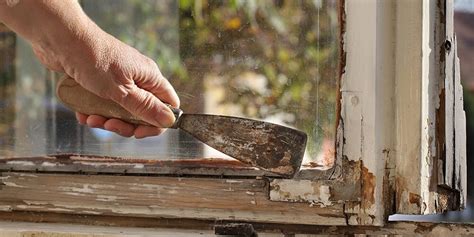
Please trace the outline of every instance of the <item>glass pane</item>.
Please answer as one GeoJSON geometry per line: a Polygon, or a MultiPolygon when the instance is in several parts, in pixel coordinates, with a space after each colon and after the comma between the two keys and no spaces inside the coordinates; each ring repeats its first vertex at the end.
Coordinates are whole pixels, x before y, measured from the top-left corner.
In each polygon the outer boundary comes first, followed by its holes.
{"type": "MultiPolygon", "coordinates": [[[[339,73],[339,29],[337,0],[309,0],[301,1],[279,0],[232,0],[228,1],[198,0],[163,1],[147,0],[82,0],[84,11],[103,29],[134,47],[157,62],[164,75],[169,79],[178,92],[184,112],[219,114],[259,119],[296,128],[306,132],[309,137],[305,159],[309,167],[329,168],[334,161],[338,81],[339,73]]],[[[125,138],[97,129],[92,129],[78,125],[73,114],[57,102],[54,96],[54,79],[59,75],[46,71],[36,60],[28,44],[11,33],[3,33],[1,37],[1,80],[0,156],[28,156],[61,153],[73,153],[158,159],[201,158],[221,158],[226,156],[208,147],[181,131],[169,129],[162,136],[143,139],[125,138]]]]}

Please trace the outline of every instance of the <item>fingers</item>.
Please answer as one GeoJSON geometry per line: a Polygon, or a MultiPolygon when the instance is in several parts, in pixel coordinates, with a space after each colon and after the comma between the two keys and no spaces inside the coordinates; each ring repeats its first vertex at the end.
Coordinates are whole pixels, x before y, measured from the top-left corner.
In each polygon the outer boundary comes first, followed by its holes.
{"type": "Polygon", "coordinates": [[[151,136],[156,136],[161,134],[167,130],[164,128],[160,128],[148,126],[141,125],[137,127],[134,132],[135,138],[139,139],[151,136]]]}
{"type": "Polygon", "coordinates": [[[88,115],[76,112],[76,118],[80,124],[88,126],[94,128],[99,128],[114,132],[119,135],[124,137],[128,137],[135,136],[135,138],[139,139],[152,136],[156,136],[162,134],[167,129],[141,125],[136,126],[117,119],[108,119],[104,117],[96,115],[88,115]]]}
{"type": "Polygon", "coordinates": [[[155,62],[149,58],[145,58],[147,67],[144,67],[144,72],[138,77],[134,79],[137,86],[141,88],[150,92],[157,97],[162,101],[171,105],[176,108],[179,108],[180,104],[179,98],[176,92],[168,80],[163,76],[155,62]]]}
{"type": "Polygon", "coordinates": [[[87,117],[86,123],[89,127],[96,128],[104,128],[104,125],[107,120],[106,118],[101,116],[95,115],[91,115],[87,117]]]}
{"type": "Polygon", "coordinates": [[[76,118],[79,123],[79,124],[84,125],[86,124],[86,121],[88,117],[89,116],[78,112],[75,113],[76,117],[76,118]]]}
{"type": "Polygon", "coordinates": [[[119,135],[126,137],[130,137],[134,135],[135,126],[118,119],[108,119],[104,124],[104,128],[107,130],[117,133],[119,135]]]}
{"type": "Polygon", "coordinates": [[[132,86],[134,87],[129,88],[126,95],[122,98],[118,99],[117,103],[121,104],[125,109],[136,116],[141,118],[145,121],[155,126],[160,128],[164,128],[171,127],[174,123],[175,117],[171,109],[158,99],[155,95],[150,92],[140,88],[136,86],[132,86]]]}

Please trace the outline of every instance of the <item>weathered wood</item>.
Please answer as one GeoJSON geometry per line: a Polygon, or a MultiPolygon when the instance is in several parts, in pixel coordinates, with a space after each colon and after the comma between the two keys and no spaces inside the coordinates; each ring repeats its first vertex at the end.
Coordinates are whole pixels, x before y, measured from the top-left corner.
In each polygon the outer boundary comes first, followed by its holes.
{"type": "Polygon", "coordinates": [[[204,176],[208,175],[225,176],[256,176],[277,177],[279,176],[269,172],[262,171],[244,164],[235,160],[215,158],[217,159],[186,159],[164,160],[152,160],[128,158],[108,157],[103,156],[85,155],[61,154],[63,155],[35,157],[0,158],[0,171],[18,171],[51,172],[84,173],[94,174],[98,173],[119,174],[136,174],[159,175],[167,174],[172,175],[197,175],[204,176]]]}
{"type": "Polygon", "coordinates": [[[444,9],[445,15],[444,22],[444,29],[439,29],[442,31],[444,40],[441,45],[442,49],[442,53],[444,53],[444,66],[443,70],[444,88],[444,95],[445,99],[444,103],[445,109],[444,108],[445,126],[445,150],[443,162],[444,166],[444,178],[443,183],[449,187],[454,188],[454,173],[455,153],[454,155],[455,147],[455,128],[454,124],[455,108],[455,77],[454,73],[455,67],[455,53],[452,48],[454,43],[453,17],[454,13],[453,8],[453,1],[449,0],[446,0],[444,9]]]}
{"type": "Polygon", "coordinates": [[[341,82],[341,92],[342,96],[341,109],[341,126],[343,138],[338,140],[343,147],[341,155],[351,161],[357,160],[362,161],[360,203],[352,205],[346,203],[345,210],[350,225],[384,225],[390,209],[388,208],[392,192],[389,178],[393,168],[390,157],[394,155],[393,141],[395,132],[394,99],[394,46],[393,42],[394,16],[395,9],[392,1],[370,1],[345,1],[346,26],[344,36],[344,53],[346,57],[346,64],[341,82]]]}
{"type": "Polygon", "coordinates": [[[463,96],[463,89],[460,76],[461,76],[460,64],[457,51],[457,41],[455,36],[454,38],[453,44],[454,46],[454,84],[455,88],[454,105],[454,127],[455,131],[454,142],[454,179],[454,188],[460,192],[460,207],[464,207],[466,203],[467,199],[467,174],[466,133],[466,117],[464,109],[463,96]]]}
{"type": "Polygon", "coordinates": [[[454,190],[456,162],[458,158],[455,154],[455,136],[456,132],[455,121],[455,114],[459,113],[462,117],[463,111],[455,112],[455,94],[456,89],[453,46],[453,8],[451,0],[428,1],[405,1],[396,1],[397,8],[396,49],[396,86],[397,122],[396,129],[397,133],[396,152],[396,196],[395,201],[396,213],[405,214],[428,214],[460,209],[462,205],[455,197],[459,197],[459,190],[454,190]],[[442,204],[451,199],[450,205],[442,204]]]}
{"type": "Polygon", "coordinates": [[[341,171],[342,175],[337,178],[329,180],[307,180],[285,179],[272,179],[269,185],[270,192],[269,196],[271,201],[296,202],[305,202],[310,203],[313,205],[328,206],[336,202],[359,201],[361,197],[361,193],[362,161],[348,161],[343,158],[343,166],[341,171]]]}
{"type": "Polygon", "coordinates": [[[260,179],[223,179],[201,178],[149,177],[116,176],[96,175],[88,176],[84,175],[13,173],[4,173],[1,178],[3,185],[0,192],[0,209],[7,211],[37,211],[84,214],[151,217],[187,218],[218,220],[233,220],[278,223],[344,225],[346,224],[342,203],[335,203],[330,206],[322,208],[306,203],[289,203],[273,202],[268,199],[267,181],[260,179]]]}
{"type": "MultiPolygon", "coordinates": [[[[158,175],[177,175],[181,176],[185,175],[200,176],[232,176],[253,177],[262,176],[279,178],[277,174],[257,169],[236,160],[218,158],[158,160],[152,160],[129,158],[110,157],[91,155],[59,154],[50,156],[30,157],[0,158],[0,171],[16,171],[49,172],[84,173],[93,174],[99,173],[110,174],[135,174],[158,175]]],[[[327,180],[336,178],[342,175],[342,169],[353,169],[355,165],[339,161],[330,169],[326,170],[322,170],[315,168],[305,168],[299,171],[294,179],[317,180],[327,180]]]]}
{"type": "MultiPolygon", "coordinates": [[[[52,223],[4,222],[0,222],[0,237],[12,236],[33,237],[40,236],[45,237],[49,236],[53,237],[107,237],[112,236],[117,237],[134,236],[215,236],[212,227],[215,223],[205,223],[201,226],[187,225],[189,223],[179,220],[170,220],[166,222],[174,223],[176,227],[159,227],[159,220],[156,225],[151,228],[97,226],[74,224],[52,223]]],[[[264,236],[315,236],[328,235],[332,236],[337,235],[386,236],[384,235],[419,236],[471,236],[474,231],[474,225],[470,224],[452,223],[434,223],[412,222],[389,222],[386,226],[382,227],[355,226],[337,226],[329,228],[325,226],[291,225],[282,225],[255,223],[251,223],[253,227],[259,235],[264,236]]]]}
{"type": "Polygon", "coordinates": [[[177,236],[187,237],[202,236],[204,237],[209,236],[215,236],[212,230],[173,229],[159,228],[135,228],[111,227],[91,226],[67,224],[55,224],[51,223],[47,224],[20,223],[0,222],[0,237],[131,237],[144,236],[142,237],[150,236],[158,237],[177,236]]]}

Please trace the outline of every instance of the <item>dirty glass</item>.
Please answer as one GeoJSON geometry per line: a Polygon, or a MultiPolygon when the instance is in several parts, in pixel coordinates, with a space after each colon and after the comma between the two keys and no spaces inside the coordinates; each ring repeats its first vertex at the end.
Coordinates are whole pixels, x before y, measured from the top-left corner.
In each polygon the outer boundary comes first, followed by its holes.
{"type": "MultiPolygon", "coordinates": [[[[292,127],[305,131],[309,136],[305,159],[307,166],[328,168],[334,162],[339,64],[339,29],[337,0],[231,0],[227,1],[199,0],[162,1],[148,0],[81,0],[84,10],[100,27],[155,60],[163,73],[172,83],[181,99],[183,111],[190,113],[209,113],[254,118],[292,127]]],[[[203,158],[221,158],[225,156],[180,131],[169,129],[164,135],[144,139],[124,138],[99,129],[92,129],[77,124],[73,113],[58,103],[54,95],[54,82],[60,75],[45,70],[34,56],[30,47],[25,41],[3,27],[0,37],[0,77],[0,157],[34,156],[63,153],[71,153],[158,159],[203,158]]]]}

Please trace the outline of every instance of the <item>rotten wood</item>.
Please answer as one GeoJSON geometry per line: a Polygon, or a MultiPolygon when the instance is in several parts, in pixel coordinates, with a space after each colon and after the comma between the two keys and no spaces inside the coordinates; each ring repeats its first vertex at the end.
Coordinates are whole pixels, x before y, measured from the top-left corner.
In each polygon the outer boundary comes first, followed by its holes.
{"type": "Polygon", "coordinates": [[[295,202],[306,202],[314,205],[318,205],[322,207],[331,205],[335,202],[339,202],[356,201],[360,200],[362,183],[364,179],[363,174],[364,168],[361,161],[348,161],[344,159],[341,173],[344,174],[332,180],[314,180],[278,179],[272,179],[269,185],[270,191],[269,197],[272,201],[295,202]]]}
{"type": "Polygon", "coordinates": [[[42,174],[6,172],[1,175],[0,209],[6,211],[28,211],[103,215],[141,217],[192,218],[206,220],[232,220],[274,223],[345,225],[346,221],[343,209],[343,203],[335,203],[323,208],[306,203],[284,203],[270,201],[268,197],[268,184],[266,180],[260,179],[229,179],[162,177],[147,177],[94,175],[42,174]]]}

